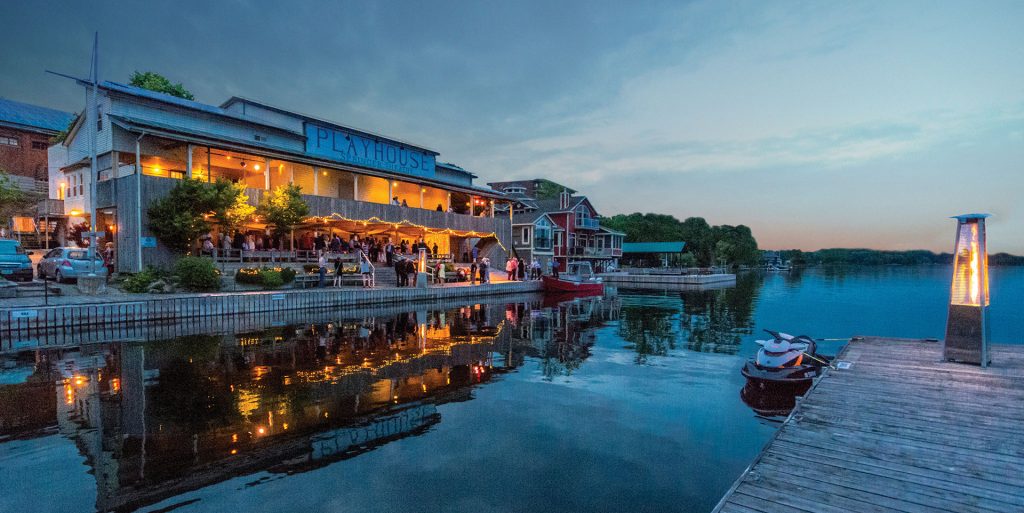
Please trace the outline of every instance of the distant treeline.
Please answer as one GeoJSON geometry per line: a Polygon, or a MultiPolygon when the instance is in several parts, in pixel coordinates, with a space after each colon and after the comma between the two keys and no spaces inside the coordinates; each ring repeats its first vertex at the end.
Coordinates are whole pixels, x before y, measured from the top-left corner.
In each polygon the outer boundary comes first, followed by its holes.
{"type": "MultiPolygon", "coordinates": [[[[949,253],[936,253],[925,250],[893,251],[865,249],[833,248],[809,252],[804,252],[800,250],[786,250],[779,252],[782,259],[790,261],[794,265],[815,265],[819,264],[832,265],[836,264],[857,265],[909,265],[938,264],[951,265],[953,261],[953,255],[949,253]]],[[[989,266],[1024,266],[1024,256],[1013,255],[1006,253],[989,254],[989,266]]]]}

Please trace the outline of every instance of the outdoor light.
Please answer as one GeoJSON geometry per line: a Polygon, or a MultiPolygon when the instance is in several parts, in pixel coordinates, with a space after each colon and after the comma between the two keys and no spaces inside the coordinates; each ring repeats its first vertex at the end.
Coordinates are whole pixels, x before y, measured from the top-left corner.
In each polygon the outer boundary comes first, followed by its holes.
{"type": "Polygon", "coordinates": [[[68,213],[72,216],[79,216],[83,213],[75,208],[68,213]]]}
{"type": "Polygon", "coordinates": [[[259,171],[261,167],[259,164],[255,164],[254,166],[254,170],[257,171],[259,171]]]}
{"type": "Polygon", "coordinates": [[[954,264],[944,346],[944,359],[951,361],[979,364],[984,367],[990,363],[988,348],[988,331],[987,308],[989,304],[989,286],[985,221],[989,214],[966,214],[953,217],[958,220],[954,258],[954,264]]]}

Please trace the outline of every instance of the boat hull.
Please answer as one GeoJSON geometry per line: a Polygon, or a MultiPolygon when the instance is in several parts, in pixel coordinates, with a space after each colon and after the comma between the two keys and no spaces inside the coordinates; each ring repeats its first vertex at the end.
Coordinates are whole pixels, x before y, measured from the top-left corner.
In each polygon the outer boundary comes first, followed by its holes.
{"type": "Polygon", "coordinates": [[[542,276],[545,292],[568,293],[603,293],[603,283],[597,282],[577,282],[559,279],[549,276],[542,276]]]}

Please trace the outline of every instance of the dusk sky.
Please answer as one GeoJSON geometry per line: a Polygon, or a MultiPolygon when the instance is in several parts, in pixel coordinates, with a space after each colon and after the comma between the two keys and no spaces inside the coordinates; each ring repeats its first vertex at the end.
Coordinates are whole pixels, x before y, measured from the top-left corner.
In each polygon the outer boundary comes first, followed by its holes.
{"type": "Polygon", "coordinates": [[[967,212],[989,212],[990,251],[1024,252],[1024,2],[641,2],[337,2],[55,2],[15,0],[4,2],[4,31],[0,32],[0,97],[68,110],[81,110],[84,93],[72,82],[43,73],[45,69],[86,76],[93,31],[100,31],[101,79],[125,82],[133,70],[159,72],[189,88],[200,102],[218,104],[234,94],[421,144],[479,175],[481,182],[544,176],[582,191],[605,216],[639,211],[703,217],[713,224],[749,224],[762,248],[860,247],[951,251],[955,223],[946,217],[967,212]]]}

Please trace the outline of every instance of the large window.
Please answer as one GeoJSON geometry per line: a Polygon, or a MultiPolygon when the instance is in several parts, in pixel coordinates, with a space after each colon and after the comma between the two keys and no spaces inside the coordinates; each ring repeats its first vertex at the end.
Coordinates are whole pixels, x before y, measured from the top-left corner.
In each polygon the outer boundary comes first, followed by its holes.
{"type": "Polygon", "coordinates": [[[319,196],[329,197],[333,198],[338,197],[339,189],[339,177],[343,172],[332,169],[322,168],[316,168],[317,173],[318,185],[316,194],[319,196]]]}
{"type": "Polygon", "coordinates": [[[358,178],[358,200],[360,201],[386,204],[390,202],[388,195],[388,181],[382,178],[360,175],[358,178]]]}
{"type": "Polygon", "coordinates": [[[310,195],[314,194],[314,168],[311,166],[303,164],[292,163],[291,165],[293,170],[293,183],[300,187],[302,194],[310,195]]]}
{"type": "Polygon", "coordinates": [[[243,183],[247,188],[266,189],[266,170],[267,162],[265,158],[248,154],[215,148],[210,148],[210,180],[225,179],[237,183],[243,183]]]}
{"type": "Polygon", "coordinates": [[[185,177],[187,173],[187,143],[152,137],[142,139],[142,153],[141,166],[143,175],[180,179],[185,177]]]}

